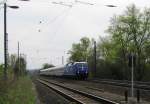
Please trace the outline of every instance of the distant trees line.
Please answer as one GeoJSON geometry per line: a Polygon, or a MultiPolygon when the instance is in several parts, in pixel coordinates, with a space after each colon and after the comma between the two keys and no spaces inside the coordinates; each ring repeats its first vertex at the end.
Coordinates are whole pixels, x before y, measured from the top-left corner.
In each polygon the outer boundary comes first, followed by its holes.
{"type": "Polygon", "coordinates": [[[44,69],[54,67],[54,65],[53,64],[45,63],[44,63],[41,69],[44,69]]]}
{"type": "MultiPolygon", "coordinates": [[[[13,77],[15,80],[19,78],[19,76],[23,76],[26,75],[26,67],[27,63],[25,57],[22,55],[19,56],[19,57],[15,54],[11,54],[8,58],[8,69],[7,69],[9,77],[13,76],[13,77]]],[[[2,63],[0,66],[0,69],[4,69],[2,68],[4,67],[2,63]]]]}
{"type": "Polygon", "coordinates": [[[17,56],[18,55],[12,54],[9,59],[11,59],[9,61],[10,69],[12,69],[14,74],[14,77],[15,79],[19,77],[19,76],[23,76],[26,75],[26,69],[27,63],[25,57],[21,55],[19,57],[17,56]]]}
{"type": "MultiPolygon", "coordinates": [[[[106,31],[110,35],[103,37],[99,37],[99,39],[96,45],[97,45],[97,66],[96,77],[105,78],[115,79],[119,79],[130,80],[131,78],[131,68],[128,67],[128,54],[133,53],[136,55],[136,64],[134,73],[135,77],[135,80],[144,81],[150,80],[150,28],[150,8],[146,8],[142,11],[139,10],[134,4],[129,6],[128,6],[124,13],[121,14],[123,15],[115,15],[111,18],[110,25],[106,31]]],[[[94,39],[89,39],[88,37],[84,37],[82,38],[81,38],[79,43],[76,43],[72,44],[72,49],[69,50],[70,56],[68,61],[87,61],[89,65],[90,72],[90,76],[94,76],[94,53],[93,47],[94,39]]]]}

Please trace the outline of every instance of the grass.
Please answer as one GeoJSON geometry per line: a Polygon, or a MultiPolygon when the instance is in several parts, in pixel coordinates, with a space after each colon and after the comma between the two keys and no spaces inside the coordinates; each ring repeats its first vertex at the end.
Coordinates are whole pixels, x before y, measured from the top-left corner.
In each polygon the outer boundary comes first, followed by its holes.
{"type": "Polygon", "coordinates": [[[32,83],[31,79],[27,76],[23,76],[25,77],[19,77],[19,79],[15,81],[9,81],[8,79],[7,83],[3,83],[3,82],[1,79],[0,84],[0,104],[35,104],[36,95],[35,90],[32,83]]]}

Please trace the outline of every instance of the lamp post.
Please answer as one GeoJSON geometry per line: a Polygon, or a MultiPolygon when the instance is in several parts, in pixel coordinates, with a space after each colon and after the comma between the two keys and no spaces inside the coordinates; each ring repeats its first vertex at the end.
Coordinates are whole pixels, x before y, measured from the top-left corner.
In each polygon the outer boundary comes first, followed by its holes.
{"type": "Polygon", "coordinates": [[[8,56],[7,57],[8,54],[8,40],[7,27],[7,7],[14,9],[18,9],[20,7],[16,6],[10,6],[6,4],[6,1],[4,4],[4,79],[7,79],[7,68],[8,62],[7,64],[8,60],[7,62],[8,58],[7,60],[8,56]]]}

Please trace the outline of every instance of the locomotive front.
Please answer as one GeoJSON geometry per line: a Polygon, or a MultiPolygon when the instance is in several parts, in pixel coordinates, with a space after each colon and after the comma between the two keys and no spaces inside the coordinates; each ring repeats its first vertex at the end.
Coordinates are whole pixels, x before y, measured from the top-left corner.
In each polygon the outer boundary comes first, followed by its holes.
{"type": "Polygon", "coordinates": [[[77,74],[78,78],[85,79],[88,77],[88,67],[87,62],[75,62],[76,72],[76,76],[77,74]]]}

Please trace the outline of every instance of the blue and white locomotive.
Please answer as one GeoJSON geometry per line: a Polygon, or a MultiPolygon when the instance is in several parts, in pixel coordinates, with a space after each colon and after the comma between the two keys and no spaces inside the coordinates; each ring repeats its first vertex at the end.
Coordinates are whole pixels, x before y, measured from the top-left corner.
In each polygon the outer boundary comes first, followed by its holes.
{"type": "Polygon", "coordinates": [[[40,75],[52,76],[63,77],[72,77],[82,79],[86,79],[88,76],[88,70],[89,72],[87,62],[71,62],[73,63],[69,63],[64,66],[52,67],[53,68],[44,69],[40,70],[40,75]]]}

